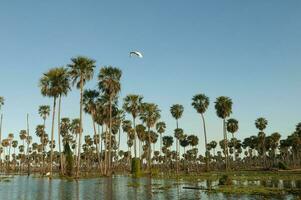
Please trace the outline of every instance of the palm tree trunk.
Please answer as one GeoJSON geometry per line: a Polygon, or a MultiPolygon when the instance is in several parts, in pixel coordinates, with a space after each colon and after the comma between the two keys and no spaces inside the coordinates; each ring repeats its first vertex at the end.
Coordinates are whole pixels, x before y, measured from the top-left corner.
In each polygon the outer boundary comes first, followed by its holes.
{"type": "Polygon", "coordinates": [[[120,147],[121,133],[121,129],[119,126],[118,137],[118,144],[117,157],[117,162],[119,159],[119,155],[120,147]]]}
{"type": "Polygon", "coordinates": [[[150,127],[148,127],[148,140],[149,144],[148,153],[148,170],[151,175],[151,142],[150,131],[150,127]]]}
{"type": "Polygon", "coordinates": [[[62,166],[63,164],[61,150],[61,144],[60,129],[60,122],[61,118],[60,120],[61,105],[61,94],[59,97],[58,113],[58,141],[59,147],[60,163],[60,171],[62,175],[63,173],[63,166],[62,166]]]}
{"type": "Polygon", "coordinates": [[[137,139],[136,132],[135,117],[133,117],[133,121],[134,133],[134,155],[136,159],[137,157],[137,152],[136,141],[137,139]]]}
{"type": "Polygon", "coordinates": [[[10,159],[11,145],[11,140],[10,142],[9,149],[9,153],[8,166],[8,173],[10,170],[10,159]]]}
{"type": "Polygon", "coordinates": [[[108,160],[107,162],[108,158],[107,145],[107,143],[108,137],[107,139],[108,136],[107,135],[108,129],[107,131],[108,128],[106,124],[105,136],[104,147],[105,152],[104,167],[104,174],[107,174],[107,170],[108,166],[107,167],[108,164],[108,160]]]}
{"type": "MultiPolygon", "coordinates": [[[[95,138],[97,134],[96,130],[96,126],[94,118],[94,110],[91,114],[93,125],[94,134],[95,138]]],[[[96,148],[97,155],[98,165],[100,169],[100,155],[98,145],[97,143],[95,144],[96,148]]],[[[100,137],[99,140],[98,142],[100,142],[100,137]]]]}
{"type": "Polygon", "coordinates": [[[159,150],[160,154],[161,155],[163,143],[162,140],[162,133],[160,133],[160,152],[159,150]]]}
{"type": "MultiPolygon", "coordinates": [[[[103,147],[102,149],[103,143],[102,135],[103,133],[103,124],[102,126],[102,130],[101,135],[99,131],[100,138],[100,151],[102,155],[103,147]]],[[[103,162],[104,164],[102,157],[101,159],[102,160],[101,164],[102,162],[101,167],[101,174],[103,174],[104,173],[103,168],[103,162]]],[[[99,126],[98,127],[99,129],[99,126]]]]}
{"type": "Polygon", "coordinates": [[[204,131],[205,145],[205,150],[206,164],[206,171],[207,171],[211,170],[209,168],[209,161],[207,147],[208,142],[207,144],[207,139],[206,126],[204,116],[202,112],[201,114],[203,125],[204,131]]]}
{"type": "Polygon", "coordinates": [[[30,143],[29,138],[30,135],[29,130],[29,114],[27,114],[27,138],[28,136],[27,145],[27,162],[28,172],[27,170],[28,177],[30,174],[30,164],[29,151],[29,147],[30,143]]]}
{"type": "Polygon", "coordinates": [[[51,148],[50,163],[50,178],[52,178],[52,173],[53,157],[53,148],[54,132],[54,122],[55,118],[56,102],[56,97],[54,97],[53,106],[52,122],[51,135],[51,148]]]}
{"type": "Polygon", "coordinates": [[[76,174],[76,177],[79,178],[80,163],[81,155],[81,142],[83,127],[82,121],[83,105],[83,78],[81,74],[80,83],[80,126],[78,148],[78,152],[76,153],[78,153],[76,174]]]}
{"type": "Polygon", "coordinates": [[[44,155],[45,150],[44,147],[44,140],[45,128],[45,124],[46,120],[44,117],[43,126],[43,133],[41,138],[42,142],[41,141],[42,145],[42,176],[44,173],[45,160],[44,155]]]}
{"type": "Polygon", "coordinates": [[[234,139],[234,133],[232,133],[232,137],[234,141],[234,161],[236,161],[236,139],[234,139]]]}
{"type": "MultiPolygon", "coordinates": [[[[176,174],[178,174],[179,170],[179,164],[178,155],[180,158],[179,147],[179,140],[177,137],[176,148],[176,154],[177,152],[176,159],[176,174]]],[[[178,130],[178,121],[176,118],[176,127],[178,130]]]]}
{"type": "Polygon", "coordinates": [[[109,104],[109,146],[108,150],[109,148],[108,157],[108,170],[107,175],[109,175],[110,177],[111,173],[111,160],[112,162],[111,153],[111,143],[112,127],[112,97],[110,97],[109,104]]]}
{"type": "Polygon", "coordinates": [[[226,123],[224,118],[223,120],[223,129],[224,139],[225,157],[226,171],[228,171],[228,166],[229,168],[228,163],[228,151],[227,142],[226,127],[226,123]]]}

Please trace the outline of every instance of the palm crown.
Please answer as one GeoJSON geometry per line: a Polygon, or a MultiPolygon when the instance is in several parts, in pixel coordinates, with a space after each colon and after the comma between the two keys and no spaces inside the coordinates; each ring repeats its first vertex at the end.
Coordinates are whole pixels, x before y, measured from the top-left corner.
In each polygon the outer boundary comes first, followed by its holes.
{"type": "Polygon", "coordinates": [[[260,130],[261,131],[263,131],[266,127],[268,124],[268,122],[265,118],[261,117],[259,118],[255,121],[255,124],[256,128],[260,130]]]}
{"type": "Polygon", "coordinates": [[[216,99],[215,106],[217,116],[223,119],[224,119],[229,116],[232,112],[232,101],[229,97],[221,96],[216,99]]]}
{"type": "Polygon", "coordinates": [[[170,111],[173,117],[177,120],[180,118],[181,118],[182,114],[183,114],[184,108],[182,105],[178,104],[175,104],[171,106],[170,111]]]}
{"type": "Polygon", "coordinates": [[[57,67],[59,68],[54,68],[50,69],[47,73],[46,72],[40,80],[40,84],[41,92],[43,96],[54,97],[58,97],[59,95],[66,94],[70,88],[69,83],[69,77],[67,71],[67,69],[63,67],[57,67]]]}
{"type": "Polygon", "coordinates": [[[70,70],[69,73],[71,77],[73,85],[75,85],[76,83],[77,88],[80,88],[80,79],[82,79],[84,85],[85,83],[93,78],[93,74],[95,66],[95,60],[82,56],[77,56],[79,57],[71,58],[72,63],[67,66],[71,69],[70,70]]]}
{"type": "Polygon", "coordinates": [[[197,111],[197,112],[202,114],[205,113],[209,105],[209,97],[208,97],[204,94],[199,94],[195,95],[192,99],[192,104],[191,104],[197,111]]]}
{"type": "Polygon", "coordinates": [[[128,95],[124,98],[124,100],[123,109],[128,113],[132,114],[133,118],[136,118],[138,115],[140,111],[143,97],[138,95],[132,94],[128,95]]]}
{"type": "Polygon", "coordinates": [[[142,106],[142,112],[140,114],[140,118],[147,126],[148,127],[153,127],[160,118],[160,111],[157,105],[152,103],[143,103],[142,106]]]}

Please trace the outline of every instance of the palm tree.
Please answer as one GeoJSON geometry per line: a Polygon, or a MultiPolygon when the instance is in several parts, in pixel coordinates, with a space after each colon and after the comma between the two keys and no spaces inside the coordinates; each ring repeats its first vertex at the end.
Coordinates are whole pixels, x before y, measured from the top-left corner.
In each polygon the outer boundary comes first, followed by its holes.
{"type": "Polygon", "coordinates": [[[281,139],[281,135],[277,132],[273,132],[275,133],[272,133],[270,137],[272,141],[271,148],[272,152],[272,156],[273,164],[276,164],[275,160],[276,156],[276,149],[278,148],[280,137],[281,139]]]}
{"type": "Polygon", "coordinates": [[[75,134],[75,139],[73,147],[72,147],[74,150],[75,155],[74,155],[76,159],[77,157],[77,142],[78,136],[80,133],[80,119],[76,118],[77,119],[73,119],[70,125],[70,131],[71,131],[74,136],[75,134]]]}
{"type": "MultiPolygon", "coordinates": [[[[25,130],[21,130],[19,134],[20,139],[24,142],[23,143],[21,150],[22,149],[24,150],[19,152],[23,153],[24,151],[25,145],[25,141],[27,137],[27,131],[25,130]]],[[[21,163],[20,165],[22,165],[21,163]]]]}
{"type": "Polygon", "coordinates": [[[44,73],[42,78],[40,79],[40,83],[41,93],[43,96],[52,97],[53,99],[53,108],[52,119],[51,138],[51,144],[50,165],[50,178],[52,178],[52,163],[53,159],[54,133],[54,123],[55,117],[56,101],[62,92],[62,85],[61,87],[62,81],[62,77],[66,72],[65,68],[61,67],[57,68],[50,69],[47,73],[44,73]]]}
{"type": "Polygon", "coordinates": [[[43,120],[43,124],[45,128],[45,123],[47,118],[50,114],[50,106],[48,105],[40,105],[38,111],[40,116],[43,120]]]}
{"type": "Polygon", "coordinates": [[[46,133],[45,132],[45,126],[43,125],[38,125],[36,126],[36,130],[35,132],[38,137],[40,137],[40,139],[42,147],[42,168],[41,173],[44,174],[45,159],[44,154],[44,138],[46,133]]]}
{"type": "Polygon", "coordinates": [[[215,156],[215,149],[217,146],[217,142],[216,141],[212,141],[208,144],[211,146],[209,147],[213,149],[214,153],[213,155],[215,156]]]}
{"type": "MultiPolygon", "coordinates": [[[[83,96],[84,111],[87,113],[89,113],[91,115],[92,119],[94,133],[94,137],[95,139],[97,134],[96,127],[96,123],[95,119],[97,110],[97,103],[96,101],[99,96],[99,92],[95,90],[85,90],[83,96]]],[[[99,152],[98,143],[94,144],[96,145],[97,158],[99,166],[100,168],[100,156],[99,152]]]]}
{"type": "Polygon", "coordinates": [[[128,95],[124,98],[124,100],[123,109],[128,113],[132,115],[133,121],[134,137],[135,135],[134,142],[134,155],[136,159],[137,157],[137,152],[136,148],[138,147],[136,145],[137,141],[136,126],[135,122],[136,118],[138,115],[141,109],[141,105],[143,97],[138,95],[132,94],[128,95]]]}
{"type": "MultiPolygon", "coordinates": [[[[182,105],[178,104],[175,104],[171,106],[170,110],[171,114],[176,120],[176,129],[180,128],[178,126],[178,120],[181,118],[184,111],[184,107],[182,105]]],[[[176,144],[176,148],[177,154],[180,154],[179,145],[179,139],[177,139],[176,144]]],[[[176,158],[176,172],[178,175],[179,168],[178,159],[178,155],[176,158]]]]}
{"type": "MultiPolygon", "coordinates": [[[[239,129],[238,121],[236,119],[230,118],[232,119],[228,119],[226,124],[227,128],[227,131],[231,133],[232,134],[232,138],[234,142],[234,148],[236,145],[236,139],[234,137],[234,133],[237,132],[238,128],[239,129]]],[[[236,156],[235,147],[234,149],[234,155],[236,161],[236,156]]]]}
{"type": "Polygon", "coordinates": [[[259,128],[258,139],[259,144],[258,144],[261,151],[262,156],[263,154],[264,165],[266,168],[266,157],[265,140],[265,133],[262,131],[266,128],[268,124],[268,122],[265,118],[261,117],[255,120],[255,125],[258,130],[259,128]]]}
{"type": "Polygon", "coordinates": [[[112,66],[102,67],[101,69],[98,76],[99,84],[99,89],[105,94],[109,97],[109,147],[108,158],[109,156],[108,163],[108,170],[106,173],[107,175],[111,175],[111,159],[112,161],[111,153],[111,149],[112,143],[111,139],[112,133],[112,104],[114,100],[117,96],[121,89],[121,85],[120,81],[122,74],[121,70],[112,66]]]}
{"type": "MultiPolygon", "coordinates": [[[[47,117],[50,115],[50,106],[48,105],[42,105],[40,106],[38,111],[40,116],[43,120],[43,134],[41,134],[41,138],[42,150],[43,154],[42,152],[42,174],[44,174],[45,157],[44,156],[44,143],[45,127],[47,117]]],[[[42,130],[38,131],[41,132],[41,131],[42,130]]]]}
{"type": "MultiPolygon", "coordinates": [[[[14,155],[16,155],[16,152],[15,151],[18,146],[18,141],[17,140],[13,140],[12,142],[12,146],[14,150],[14,155]]],[[[14,162],[14,167],[13,167],[15,171],[15,163],[17,162],[14,162]]]]}
{"type": "Polygon", "coordinates": [[[156,129],[157,131],[160,135],[160,153],[162,150],[162,134],[165,132],[166,126],[165,122],[161,121],[162,122],[158,122],[156,125],[156,129]]]}
{"type": "Polygon", "coordinates": [[[93,78],[93,74],[95,66],[95,61],[92,59],[85,57],[81,56],[77,56],[79,57],[71,58],[72,63],[67,66],[70,68],[70,76],[72,80],[73,85],[77,84],[76,85],[79,90],[80,88],[80,129],[79,127],[80,132],[79,135],[78,156],[76,171],[76,175],[77,179],[79,177],[80,161],[81,155],[80,157],[81,147],[81,141],[83,129],[82,117],[83,107],[83,91],[85,83],[93,78]]]}
{"type": "Polygon", "coordinates": [[[61,114],[61,100],[62,96],[66,96],[70,89],[70,80],[69,71],[66,69],[68,68],[62,68],[61,71],[59,79],[59,97],[58,114],[58,141],[60,160],[60,166],[61,174],[63,174],[63,163],[61,147],[61,140],[60,135],[61,137],[60,130],[61,114]]]}
{"type": "Polygon", "coordinates": [[[135,133],[136,131],[139,141],[139,146],[140,160],[142,157],[142,147],[141,142],[143,141],[145,133],[146,127],[142,124],[138,124],[136,127],[135,133]]]}
{"type": "Polygon", "coordinates": [[[226,169],[227,171],[229,166],[228,155],[228,147],[227,142],[226,125],[226,120],[225,122],[226,117],[229,117],[232,112],[232,101],[229,97],[221,96],[217,98],[215,104],[216,113],[218,117],[223,119],[223,131],[225,151],[225,156],[226,169]]]}
{"type": "Polygon", "coordinates": [[[205,143],[205,147],[206,165],[206,171],[210,170],[209,169],[209,161],[207,147],[207,141],[206,126],[204,117],[204,113],[205,113],[209,105],[209,98],[204,94],[196,94],[192,99],[192,105],[201,116],[203,124],[204,133],[205,143]]]}
{"type": "Polygon", "coordinates": [[[155,126],[156,122],[160,119],[160,111],[157,105],[153,103],[142,103],[142,107],[140,115],[140,119],[141,119],[144,124],[145,122],[147,129],[148,127],[148,169],[150,173],[151,171],[151,132],[151,128],[155,126]]]}

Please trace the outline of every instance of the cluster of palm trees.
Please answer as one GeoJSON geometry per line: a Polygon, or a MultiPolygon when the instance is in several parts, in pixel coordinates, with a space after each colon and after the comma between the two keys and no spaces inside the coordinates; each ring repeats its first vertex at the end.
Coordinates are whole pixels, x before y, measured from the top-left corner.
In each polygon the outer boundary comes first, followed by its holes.
{"type": "MultiPolygon", "coordinates": [[[[246,138],[242,141],[236,138],[236,133],[239,128],[239,121],[230,117],[232,113],[232,99],[225,96],[218,97],[214,103],[217,116],[222,119],[223,136],[221,141],[208,141],[207,134],[205,115],[210,103],[209,97],[204,94],[197,94],[192,97],[192,106],[200,116],[201,125],[204,133],[198,135],[188,134],[180,127],[179,123],[184,111],[183,105],[175,104],[170,107],[170,112],[176,123],[173,136],[165,135],[166,126],[165,122],[161,120],[160,109],[155,103],[145,102],[141,95],[130,94],[125,97],[121,106],[118,105],[119,94],[121,90],[121,79],[122,73],[120,69],[112,66],[101,67],[97,75],[98,87],[94,89],[85,89],[85,84],[92,79],[96,68],[95,60],[80,56],[71,59],[71,63],[64,67],[53,68],[43,74],[39,82],[42,95],[53,99],[53,106],[41,105],[38,110],[42,123],[36,126],[35,133],[39,141],[34,143],[29,133],[29,129],[20,131],[19,135],[21,142],[14,140],[14,134],[9,134],[6,139],[1,139],[2,114],[0,124],[0,138],[1,144],[0,159],[4,153],[4,158],[1,162],[1,170],[11,172],[39,171],[42,175],[49,171],[51,178],[54,171],[64,175],[79,177],[81,173],[97,172],[102,175],[110,175],[114,172],[130,172],[133,167],[131,160],[135,159],[139,161],[138,167],[151,174],[155,170],[166,172],[200,171],[241,169],[250,168],[266,168],[277,167],[279,163],[292,168],[301,167],[301,122],[297,125],[294,133],[282,140],[280,133],[272,133],[268,137],[264,131],[268,124],[266,118],[258,118],[255,122],[255,126],[259,131],[258,135],[246,138]],[[80,91],[79,108],[79,118],[72,119],[65,117],[61,117],[61,103],[71,90],[73,85],[80,91]],[[90,116],[93,127],[93,135],[88,134],[84,136],[83,111],[90,116]],[[126,134],[128,149],[124,150],[120,149],[120,134],[126,134]],[[205,154],[201,155],[198,147],[200,139],[204,139],[205,154]],[[46,129],[46,121],[51,114],[51,130],[48,136],[46,129]],[[156,151],[155,146],[156,142],[160,142],[160,149],[156,151]],[[57,143],[54,139],[55,130],[57,130],[57,143]],[[231,139],[228,139],[228,134],[231,134],[231,139]]],[[[4,98],[0,96],[0,110],[4,103],[4,98]]]]}

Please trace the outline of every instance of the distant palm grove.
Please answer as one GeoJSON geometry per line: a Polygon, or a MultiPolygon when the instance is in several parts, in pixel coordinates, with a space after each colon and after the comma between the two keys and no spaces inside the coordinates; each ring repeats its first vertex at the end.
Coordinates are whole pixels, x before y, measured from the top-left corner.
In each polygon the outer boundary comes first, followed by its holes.
{"type": "MultiPolygon", "coordinates": [[[[102,176],[110,176],[115,173],[122,173],[135,175],[165,173],[165,174],[213,171],[222,170],[228,171],[249,169],[300,168],[301,162],[301,122],[297,124],[293,133],[284,138],[277,132],[266,134],[265,130],[268,125],[268,120],[260,116],[252,122],[259,133],[240,140],[236,139],[236,134],[239,128],[239,120],[231,118],[233,102],[230,97],[222,96],[216,98],[214,102],[201,92],[191,97],[191,105],[199,115],[199,121],[202,132],[192,135],[187,134],[181,127],[181,120],[184,110],[183,105],[175,104],[170,106],[170,115],[174,120],[174,133],[165,133],[166,125],[160,115],[160,108],[156,103],[144,101],[142,94],[129,94],[120,102],[119,97],[122,87],[121,83],[122,71],[118,68],[111,66],[105,66],[96,71],[96,60],[80,56],[71,59],[70,63],[64,67],[53,68],[42,74],[39,83],[41,95],[51,100],[51,105],[40,105],[37,111],[41,118],[41,123],[35,126],[35,132],[30,135],[28,126],[17,134],[9,133],[7,138],[2,138],[2,113],[0,121],[1,161],[0,171],[7,173],[38,173],[52,177],[54,173],[63,176],[78,178],[90,173],[102,176]],[[73,86],[77,89],[80,95],[78,102],[78,118],[72,119],[61,115],[61,103],[68,95],[73,86]],[[220,141],[210,141],[210,132],[206,128],[206,112],[211,103],[215,107],[217,117],[221,120],[220,141]],[[82,119],[85,112],[90,116],[93,130],[86,130],[82,119]],[[99,87],[91,89],[86,88],[86,83],[96,76],[99,87]],[[120,149],[120,134],[126,134],[128,149],[120,149]],[[51,120],[50,132],[46,132],[46,120],[51,120]],[[200,144],[207,150],[204,155],[200,154],[199,149],[200,144]],[[155,143],[160,144],[160,149],[155,149],[155,143]],[[38,141],[33,141],[33,134],[37,136],[38,141]],[[93,131],[92,136],[86,133],[93,131]],[[54,140],[55,133],[58,140],[54,140]]],[[[4,104],[4,97],[0,97],[0,111],[4,104]]]]}

